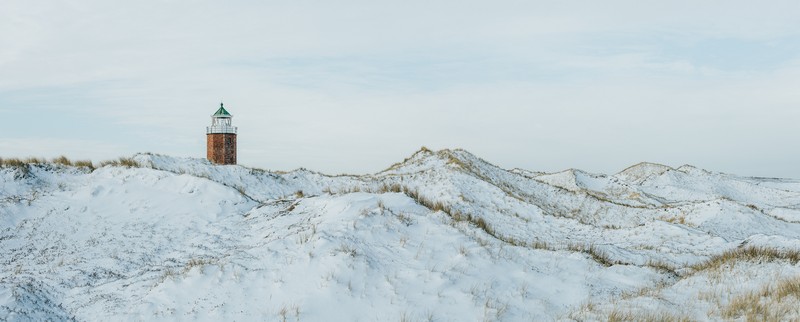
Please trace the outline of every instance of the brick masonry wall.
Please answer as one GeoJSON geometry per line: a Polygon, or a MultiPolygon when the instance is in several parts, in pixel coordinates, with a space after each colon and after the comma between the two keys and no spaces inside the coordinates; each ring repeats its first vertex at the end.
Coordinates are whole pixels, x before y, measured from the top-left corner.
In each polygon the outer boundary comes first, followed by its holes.
{"type": "Polygon", "coordinates": [[[237,145],[236,142],[236,134],[213,133],[215,134],[207,134],[207,159],[213,163],[218,164],[236,164],[237,151],[236,150],[237,145]]]}

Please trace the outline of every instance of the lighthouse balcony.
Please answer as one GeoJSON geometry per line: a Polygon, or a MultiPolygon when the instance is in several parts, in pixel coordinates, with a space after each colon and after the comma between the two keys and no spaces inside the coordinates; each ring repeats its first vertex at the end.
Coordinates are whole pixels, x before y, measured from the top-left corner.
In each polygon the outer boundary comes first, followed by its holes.
{"type": "Polygon", "coordinates": [[[237,132],[237,127],[231,126],[212,126],[210,127],[206,127],[207,131],[207,134],[215,134],[219,133],[228,134],[236,134],[237,132]]]}

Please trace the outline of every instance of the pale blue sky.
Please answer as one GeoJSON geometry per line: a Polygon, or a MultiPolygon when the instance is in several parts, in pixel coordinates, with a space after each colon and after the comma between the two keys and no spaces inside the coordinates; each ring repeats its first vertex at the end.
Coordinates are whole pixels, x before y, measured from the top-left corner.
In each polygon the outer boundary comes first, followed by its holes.
{"type": "Polygon", "coordinates": [[[65,156],[101,160],[145,151],[181,156],[205,157],[205,129],[220,100],[224,100],[240,130],[239,163],[273,170],[304,167],[330,173],[371,173],[403,159],[424,145],[433,148],[464,148],[502,167],[547,171],[575,168],[611,174],[642,160],[677,166],[685,164],[742,175],[800,177],[798,141],[800,114],[800,1],[436,1],[345,1],[324,3],[308,1],[141,1],[124,3],[92,0],[39,2],[6,0],[0,6],[0,110],[6,122],[0,129],[0,156],[65,156]]]}

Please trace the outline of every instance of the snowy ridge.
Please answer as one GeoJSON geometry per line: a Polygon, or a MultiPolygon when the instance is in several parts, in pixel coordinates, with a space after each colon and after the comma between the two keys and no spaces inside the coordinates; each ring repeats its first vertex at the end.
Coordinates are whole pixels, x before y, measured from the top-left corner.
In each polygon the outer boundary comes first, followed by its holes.
{"type": "MultiPolygon", "coordinates": [[[[238,166],[214,166],[205,160],[146,154],[133,156],[142,168],[106,167],[94,170],[51,165],[0,168],[0,320],[348,320],[352,321],[401,320],[469,321],[480,320],[605,320],[615,314],[642,318],[650,315],[696,320],[748,318],[748,311],[735,309],[737,298],[800,276],[800,267],[792,254],[800,252],[800,180],[740,177],[684,166],[675,168],[649,163],[638,164],[613,175],[592,174],[574,169],[552,174],[502,169],[463,150],[421,151],[373,176],[330,176],[303,169],[278,173],[238,166]],[[732,256],[750,249],[750,255],[732,256]],[[751,255],[763,248],[766,255],[751,255]]],[[[798,297],[781,297],[781,318],[800,319],[798,297]]]]}

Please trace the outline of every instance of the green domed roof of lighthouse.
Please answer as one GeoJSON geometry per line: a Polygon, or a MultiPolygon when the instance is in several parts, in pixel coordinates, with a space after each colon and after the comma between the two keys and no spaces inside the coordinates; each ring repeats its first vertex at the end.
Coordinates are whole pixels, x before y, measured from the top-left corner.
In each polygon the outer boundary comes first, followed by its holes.
{"type": "Polygon", "coordinates": [[[214,117],[232,117],[232,116],[224,107],[222,102],[220,105],[220,108],[211,116],[214,117]]]}

